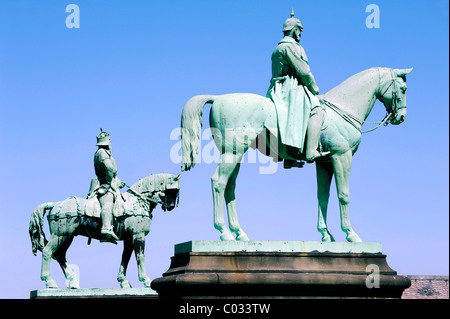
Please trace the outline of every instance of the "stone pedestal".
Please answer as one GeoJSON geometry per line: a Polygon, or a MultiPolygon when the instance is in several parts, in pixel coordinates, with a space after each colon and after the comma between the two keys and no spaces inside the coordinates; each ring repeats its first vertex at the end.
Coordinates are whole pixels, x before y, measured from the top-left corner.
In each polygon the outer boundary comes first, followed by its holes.
{"type": "Polygon", "coordinates": [[[152,288],[158,292],[160,298],[180,298],[184,299],[195,298],[400,298],[404,289],[410,287],[410,280],[404,276],[398,276],[396,272],[388,266],[385,255],[381,251],[381,243],[351,243],[337,242],[333,243],[311,242],[275,242],[195,241],[176,245],[169,269],[159,278],[152,281],[152,288]]]}

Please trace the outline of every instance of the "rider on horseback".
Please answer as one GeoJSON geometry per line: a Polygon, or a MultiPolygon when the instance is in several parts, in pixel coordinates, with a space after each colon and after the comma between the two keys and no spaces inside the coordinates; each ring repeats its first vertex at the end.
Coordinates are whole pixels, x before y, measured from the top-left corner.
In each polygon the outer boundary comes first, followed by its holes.
{"type": "Polygon", "coordinates": [[[106,240],[115,243],[119,239],[113,231],[113,207],[116,200],[121,194],[118,188],[122,188],[126,185],[117,178],[117,168],[115,160],[112,156],[111,149],[110,138],[109,134],[101,130],[101,132],[97,137],[97,143],[98,149],[94,156],[94,166],[96,175],[99,183],[99,187],[96,192],[98,198],[100,203],[101,211],[102,224],[101,234],[106,235],[106,240]]]}
{"type": "MultiPolygon", "coordinates": [[[[295,18],[292,10],[291,17],[285,21],[283,28],[284,37],[279,43],[272,55],[272,77],[267,96],[273,100],[278,112],[278,124],[280,129],[281,141],[284,145],[294,148],[297,155],[303,153],[307,162],[311,163],[321,156],[327,155],[330,153],[317,151],[324,111],[317,97],[319,89],[311,72],[304,49],[299,43],[303,29],[300,20],[295,18]],[[304,139],[306,135],[306,143],[304,139]]],[[[288,168],[294,166],[301,167],[303,164],[290,159],[285,159],[283,167],[288,168]]]]}

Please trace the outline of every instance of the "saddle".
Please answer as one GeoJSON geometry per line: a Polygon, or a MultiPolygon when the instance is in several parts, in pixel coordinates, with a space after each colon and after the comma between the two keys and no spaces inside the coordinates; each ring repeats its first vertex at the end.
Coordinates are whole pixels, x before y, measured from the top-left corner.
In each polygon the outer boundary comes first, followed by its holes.
{"type": "MultiPolygon", "coordinates": [[[[302,148],[294,147],[294,146],[283,143],[278,125],[275,119],[277,115],[276,109],[274,108],[269,115],[265,123],[265,128],[264,133],[260,135],[263,138],[262,143],[264,147],[262,150],[265,150],[264,154],[273,158],[274,162],[278,162],[284,160],[288,160],[298,163],[293,166],[299,167],[303,166],[305,159],[306,128],[305,131],[305,135],[302,139],[304,144],[302,148]]],[[[327,113],[326,109],[327,105],[324,100],[320,99],[319,98],[320,106],[315,106],[324,109],[324,115],[321,130],[324,130],[327,126],[327,113]]],[[[322,149],[320,138],[319,140],[319,149],[322,149]]]]}
{"type": "MultiPolygon", "coordinates": [[[[94,177],[91,181],[90,189],[88,195],[85,212],[87,216],[97,218],[101,218],[101,207],[98,198],[97,194],[100,187],[98,180],[94,177]]],[[[114,192],[115,198],[113,209],[113,215],[115,218],[123,216],[126,210],[133,210],[133,205],[130,201],[126,201],[126,194],[122,194],[119,190],[113,190],[111,188],[107,191],[114,192]]]]}

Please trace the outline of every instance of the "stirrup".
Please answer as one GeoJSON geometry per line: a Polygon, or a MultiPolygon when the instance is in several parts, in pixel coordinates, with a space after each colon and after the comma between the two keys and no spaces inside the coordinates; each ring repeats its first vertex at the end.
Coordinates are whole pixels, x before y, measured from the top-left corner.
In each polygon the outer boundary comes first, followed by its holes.
{"type": "Polygon", "coordinates": [[[293,167],[303,168],[302,167],[304,166],[305,162],[303,161],[299,161],[287,159],[286,158],[283,162],[283,165],[284,169],[289,169],[293,167]]]}
{"type": "Polygon", "coordinates": [[[101,233],[103,236],[104,234],[106,238],[105,239],[101,239],[100,242],[110,242],[116,244],[117,244],[117,240],[119,240],[119,238],[114,233],[112,229],[112,227],[108,228],[102,228],[101,233]]]}

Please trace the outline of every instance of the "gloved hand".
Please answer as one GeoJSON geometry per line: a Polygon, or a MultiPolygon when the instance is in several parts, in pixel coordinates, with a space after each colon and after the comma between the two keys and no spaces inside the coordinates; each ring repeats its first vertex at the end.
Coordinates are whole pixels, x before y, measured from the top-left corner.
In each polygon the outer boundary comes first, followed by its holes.
{"type": "Polygon", "coordinates": [[[99,189],[98,188],[97,194],[101,196],[105,194],[106,194],[110,187],[110,185],[106,184],[102,184],[99,189]]]}
{"type": "Polygon", "coordinates": [[[127,184],[125,182],[121,181],[120,182],[118,187],[120,188],[120,189],[125,187],[127,184]]]}
{"type": "Polygon", "coordinates": [[[319,93],[319,89],[316,83],[312,83],[308,88],[314,95],[318,95],[319,93]]]}

